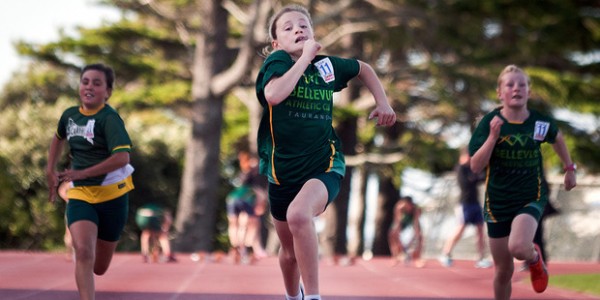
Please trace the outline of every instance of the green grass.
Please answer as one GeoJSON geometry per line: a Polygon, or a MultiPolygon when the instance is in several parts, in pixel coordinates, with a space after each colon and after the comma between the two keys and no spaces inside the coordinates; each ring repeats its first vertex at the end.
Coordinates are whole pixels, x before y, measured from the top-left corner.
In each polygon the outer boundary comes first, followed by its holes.
{"type": "Polygon", "coordinates": [[[591,274],[576,274],[558,275],[554,275],[550,276],[549,283],[551,286],[570,290],[584,293],[597,296],[600,296],[600,273],[595,273],[591,274]]]}

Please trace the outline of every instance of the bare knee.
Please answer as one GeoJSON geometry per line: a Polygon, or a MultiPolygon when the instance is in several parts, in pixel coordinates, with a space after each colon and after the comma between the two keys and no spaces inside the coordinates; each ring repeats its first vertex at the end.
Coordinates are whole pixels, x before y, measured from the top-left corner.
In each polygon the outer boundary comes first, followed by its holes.
{"type": "Polygon", "coordinates": [[[514,271],[514,264],[510,263],[512,264],[497,264],[495,267],[495,280],[500,283],[505,284],[511,281],[514,271]]]}
{"type": "Polygon", "coordinates": [[[279,257],[280,261],[285,262],[286,265],[291,265],[296,263],[296,259],[294,251],[294,249],[287,248],[282,245],[279,251],[279,257]]]}
{"type": "Polygon", "coordinates": [[[517,259],[520,260],[530,260],[532,255],[533,251],[532,245],[528,244],[512,244],[514,245],[509,245],[509,250],[512,256],[517,259]]]}
{"type": "Polygon", "coordinates": [[[313,221],[311,216],[307,214],[297,213],[292,213],[287,216],[287,222],[291,233],[295,236],[306,229],[307,228],[312,228],[312,221],[313,221]]]}
{"type": "Polygon", "coordinates": [[[107,270],[107,268],[94,268],[94,274],[99,275],[97,276],[101,276],[105,274],[107,270]]]}
{"type": "Polygon", "coordinates": [[[81,264],[87,264],[92,265],[94,262],[95,258],[95,254],[93,249],[89,247],[75,247],[75,253],[76,261],[81,264]]]}
{"type": "Polygon", "coordinates": [[[100,276],[105,274],[110,264],[110,260],[102,259],[98,259],[95,261],[93,273],[100,276]]]}

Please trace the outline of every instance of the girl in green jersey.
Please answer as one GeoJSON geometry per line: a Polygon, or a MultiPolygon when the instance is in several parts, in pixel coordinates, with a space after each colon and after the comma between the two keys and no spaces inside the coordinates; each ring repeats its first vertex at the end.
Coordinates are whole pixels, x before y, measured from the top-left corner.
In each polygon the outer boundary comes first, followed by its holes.
{"type": "Polygon", "coordinates": [[[498,79],[497,94],[501,102],[502,106],[484,116],[471,137],[469,148],[471,159],[470,165],[473,172],[487,171],[484,216],[487,223],[490,248],[495,267],[494,288],[495,299],[511,299],[511,280],[514,270],[513,258],[525,261],[529,266],[533,288],[536,292],[541,293],[547,288],[548,274],[538,246],[533,243],[534,235],[543,210],[548,201],[548,192],[544,180],[544,175],[540,144],[548,141],[563,163],[565,172],[564,183],[567,192],[576,186],[575,166],[572,162],[563,137],[558,129],[554,120],[535,111],[528,109],[527,105],[530,94],[529,78],[523,70],[513,65],[508,65],[501,73],[498,79]]]}
{"type": "Polygon", "coordinates": [[[313,218],[321,214],[337,194],[345,168],[340,142],[332,127],[332,115],[333,93],[345,88],[348,81],[357,76],[375,97],[376,106],[369,118],[377,118],[378,126],[392,126],[396,120],[396,115],[388,103],[385,92],[374,71],[368,64],[354,59],[345,59],[333,56],[317,55],[322,47],[314,38],[311,18],[306,9],[300,6],[286,6],[272,17],[269,30],[273,51],[265,61],[257,78],[256,87],[257,96],[264,110],[258,134],[258,142],[261,173],[267,175],[269,182],[269,200],[276,230],[281,242],[279,258],[285,286],[287,299],[302,300],[300,285],[301,278],[307,293],[305,299],[320,299],[318,279],[318,243],[313,218]]]}
{"type": "Polygon", "coordinates": [[[51,142],[46,170],[50,201],[55,202],[59,182],[71,182],[67,193],[68,201],[66,211],[68,225],[75,253],[75,275],[80,299],[95,299],[94,274],[103,275],[107,270],[127,219],[128,209],[128,192],[134,188],[131,175],[134,169],[129,163],[131,142],[122,120],[116,111],[106,103],[113,91],[114,73],[110,67],[100,64],[94,64],[84,67],[80,77],[79,90],[80,105],[71,107],[64,111],[58,123],[58,128],[51,142]],[[66,142],[70,145],[71,168],[60,172],[56,169],[57,163],[66,142]]]}

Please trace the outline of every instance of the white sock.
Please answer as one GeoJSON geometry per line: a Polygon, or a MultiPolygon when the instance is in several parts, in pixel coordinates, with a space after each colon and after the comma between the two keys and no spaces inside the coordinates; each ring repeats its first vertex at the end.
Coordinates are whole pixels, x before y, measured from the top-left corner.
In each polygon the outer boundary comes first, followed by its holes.
{"type": "Polygon", "coordinates": [[[307,300],[321,300],[321,299],[320,295],[306,295],[305,298],[307,300]]]}
{"type": "Polygon", "coordinates": [[[296,296],[291,296],[287,295],[287,292],[286,295],[286,300],[303,300],[301,291],[300,290],[296,296]]]}

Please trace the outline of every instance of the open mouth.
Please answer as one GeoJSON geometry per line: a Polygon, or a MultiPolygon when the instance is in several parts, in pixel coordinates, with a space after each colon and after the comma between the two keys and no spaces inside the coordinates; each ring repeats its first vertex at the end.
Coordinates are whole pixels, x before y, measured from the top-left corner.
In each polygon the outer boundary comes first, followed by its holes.
{"type": "Polygon", "coordinates": [[[308,38],[304,36],[300,37],[298,37],[295,41],[295,43],[299,43],[299,42],[307,40],[308,38]]]}

